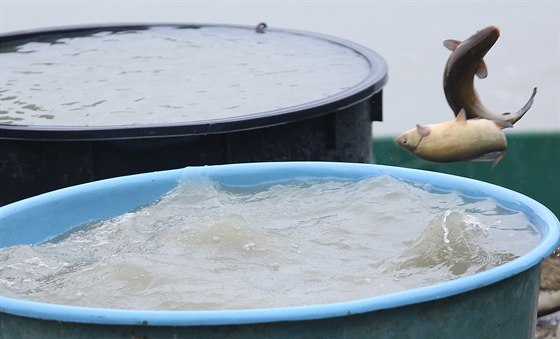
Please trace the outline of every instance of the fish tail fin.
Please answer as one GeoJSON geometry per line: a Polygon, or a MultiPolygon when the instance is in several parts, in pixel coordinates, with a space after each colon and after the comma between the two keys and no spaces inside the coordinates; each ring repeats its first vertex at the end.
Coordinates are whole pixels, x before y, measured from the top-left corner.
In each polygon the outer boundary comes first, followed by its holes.
{"type": "Polygon", "coordinates": [[[512,118],[507,121],[510,121],[512,125],[513,124],[514,124],[524,116],[526,112],[530,109],[532,105],[537,92],[537,87],[535,87],[531,96],[528,101],[519,111],[514,114],[512,118]]]}

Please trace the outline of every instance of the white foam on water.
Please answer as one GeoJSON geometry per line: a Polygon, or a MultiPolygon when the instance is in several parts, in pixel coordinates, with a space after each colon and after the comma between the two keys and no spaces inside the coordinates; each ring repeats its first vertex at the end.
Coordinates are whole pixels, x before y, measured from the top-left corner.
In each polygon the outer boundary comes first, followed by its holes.
{"type": "Polygon", "coordinates": [[[319,181],[301,180],[259,187],[225,187],[209,179],[199,178],[184,182],[157,202],[113,219],[85,226],[42,245],[22,245],[0,249],[0,295],[59,304],[130,309],[189,310],[239,309],[320,304],[360,299],[459,278],[492,268],[524,254],[539,242],[540,236],[523,213],[508,210],[489,199],[473,199],[455,193],[429,190],[386,176],[353,181],[319,181]]]}

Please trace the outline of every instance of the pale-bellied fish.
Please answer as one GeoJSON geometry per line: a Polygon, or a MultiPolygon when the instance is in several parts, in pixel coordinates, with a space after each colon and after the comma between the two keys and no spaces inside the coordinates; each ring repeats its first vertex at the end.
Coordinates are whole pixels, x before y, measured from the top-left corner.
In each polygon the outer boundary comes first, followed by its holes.
{"type": "Polygon", "coordinates": [[[472,161],[492,161],[493,168],[502,159],[507,148],[507,141],[502,129],[513,125],[507,121],[496,121],[485,119],[466,119],[466,113],[463,108],[454,120],[428,125],[417,125],[417,127],[404,132],[396,138],[398,145],[406,149],[417,156],[428,161],[439,162],[472,161]]]}

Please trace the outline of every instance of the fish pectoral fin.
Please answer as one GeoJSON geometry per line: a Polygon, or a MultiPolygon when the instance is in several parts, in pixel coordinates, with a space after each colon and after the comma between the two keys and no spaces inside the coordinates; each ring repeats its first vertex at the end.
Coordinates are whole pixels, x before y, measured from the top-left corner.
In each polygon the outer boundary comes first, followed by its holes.
{"type": "Polygon", "coordinates": [[[488,73],[486,65],[483,59],[482,58],[477,68],[476,76],[481,79],[485,79],[488,75],[488,73]]]}
{"type": "Polygon", "coordinates": [[[453,51],[463,42],[457,40],[447,39],[446,41],[445,39],[443,43],[444,47],[445,47],[451,51],[453,51]]]}

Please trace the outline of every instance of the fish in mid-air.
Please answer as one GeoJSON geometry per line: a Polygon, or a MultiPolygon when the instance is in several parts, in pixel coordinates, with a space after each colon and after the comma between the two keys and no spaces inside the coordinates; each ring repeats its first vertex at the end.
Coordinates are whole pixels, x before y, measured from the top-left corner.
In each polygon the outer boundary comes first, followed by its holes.
{"type": "Polygon", "coordinates": [[[473,35],[464,41],[452,40],[444,40],[444,46],[452,51],[445,66],[444,73],[443,85],[446,98],[456,117],[463,108],[465,110],[467,119],[479,118],[500,121],[505,121],[514,124],[530,109],[537,91],[535,87],[531,96],[527,103],[517,113],[507,113],[497,114],[490,111],[482,104],[474,87],[474,77],[475,75],[482,79],[487,77],[488,71],[483,58],[491,48],[497,40],[500,34],[498,27],[494,26],[488,26],[473,35]]]}
{"type": "Polygon", "coordinates": [[[425,160],[437,162],[476,161],[491,161],[494,168],[504,156],[507,148],[507,141],[502,129],[513,125],[507,121],[496,121],[485,119],[466,119],[466,110],[462,109],[454,120],[428,125],[418,125],[414,128],[404,132],[396,138],[398,145],[425,160]]]}

